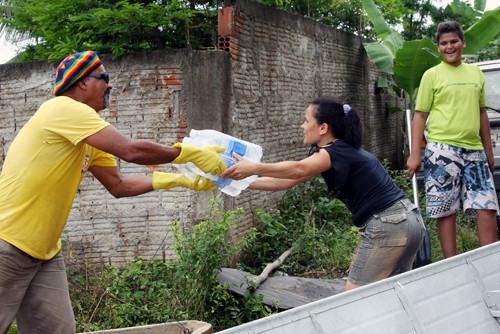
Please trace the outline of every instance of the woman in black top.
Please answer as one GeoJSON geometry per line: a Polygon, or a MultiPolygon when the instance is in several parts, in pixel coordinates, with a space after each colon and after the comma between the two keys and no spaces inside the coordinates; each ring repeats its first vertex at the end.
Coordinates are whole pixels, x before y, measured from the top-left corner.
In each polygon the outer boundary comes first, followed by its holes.
{"type": "Polygon", "coordinates": [[[404,192],[397,187],[377,158],[360,148],[362,143],[362,129],[359,114],[355,109],[330,97],[316,98],[307,109],[305,115],[305,121],[301,126],[304,132],[304,144],[312,145],[310,156],[300,161],[289,161],[267,164],[253,162],[235,155],[239,162],[222,173],[222,177],[239,180],[252,175],[262,176],[248,187],[255,190],[285,190],[310,179],[321,173],[332,196],[341,200],[352,213],[353,223],[358,227],[362,238],[352,262],[346,287],[347,290],[410,270],[415,256],[423,240],[425,228],[421,215],[417,207],[410,202],[404,192]]]}

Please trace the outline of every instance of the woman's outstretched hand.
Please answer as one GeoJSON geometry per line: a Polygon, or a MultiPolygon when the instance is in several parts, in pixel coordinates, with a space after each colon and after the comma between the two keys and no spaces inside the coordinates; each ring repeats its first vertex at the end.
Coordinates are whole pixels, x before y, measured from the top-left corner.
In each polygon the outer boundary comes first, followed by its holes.
{"type": "Polygon", "coordinates": [[[229,168],[224,171],[221,175],[222,179],[227,179],[240,180],[252,175],[255,175],[257,172],[258,163],[252,161],[244,158],[240,156],[236,153],[233,153],[233,156],[239,161],[229,168]]]}

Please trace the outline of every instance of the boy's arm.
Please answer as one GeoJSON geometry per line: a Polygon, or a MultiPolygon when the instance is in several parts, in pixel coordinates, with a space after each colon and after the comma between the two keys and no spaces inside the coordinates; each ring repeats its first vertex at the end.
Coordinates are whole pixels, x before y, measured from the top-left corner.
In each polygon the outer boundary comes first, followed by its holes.
{"type": "Polygon", "coordinates": [[[420,149],[424,138],[424,134],[425,124],[428,116],[428,112],[415,111],[412,123],[411,130],[411,153],[409,158],[407,162],[407,169],[409,177],[412,178],[414,174],[419,172],[422,161],[420,149]]]}
{"type": "Polygon", "coordinates": [[[489,121],[485,107],[480,107],[480,135],[490,170],[493,174],[494,170],[494,158],[492,146],[489,121]]]}

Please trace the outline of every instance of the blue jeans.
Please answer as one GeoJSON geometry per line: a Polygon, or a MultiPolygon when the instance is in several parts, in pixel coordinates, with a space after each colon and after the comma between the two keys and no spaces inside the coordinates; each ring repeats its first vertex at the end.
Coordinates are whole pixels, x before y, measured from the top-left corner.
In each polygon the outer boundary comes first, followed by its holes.
{"type": "Polygon", "coordinates": [[[348,280],[353,283],[359,285],[364,285],[392,276],[405,272],[410,270],[416,254],[420,247],[425,233],[425,226],[419,209],[406,198],[398,201],[385,210],[370,217],[364,226],[358,230],[362,237],[352,261],[348,280]]]}

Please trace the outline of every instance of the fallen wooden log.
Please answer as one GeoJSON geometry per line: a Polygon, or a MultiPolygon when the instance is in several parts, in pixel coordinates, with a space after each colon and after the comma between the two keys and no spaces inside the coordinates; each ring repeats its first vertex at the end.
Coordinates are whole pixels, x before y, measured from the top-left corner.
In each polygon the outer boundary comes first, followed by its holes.
{"type": "MultiPolygon", "coordinates": [[[[250,289],[252,295],[255,296],[263,295],[263,302],[264,304],[276,307],[280,310],[286,310],[334,295],[345,291],[346,279],[317,279],[289,276],[275,276],[269,277],[257,287],[254,290],[250,289]]],[[[245,296],[247,290],[256,276],[240,270],[231,268],[223,268],[217,279],[220,284],[224,285],[235,294],[241,296],[245,296]]]]}

